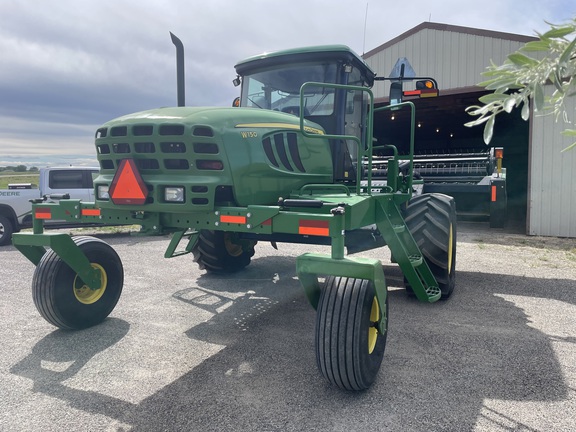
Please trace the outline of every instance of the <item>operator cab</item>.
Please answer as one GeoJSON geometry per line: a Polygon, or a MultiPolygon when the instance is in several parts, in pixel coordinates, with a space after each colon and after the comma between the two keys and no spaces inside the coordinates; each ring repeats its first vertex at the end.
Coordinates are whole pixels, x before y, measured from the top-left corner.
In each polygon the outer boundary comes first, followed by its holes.
{"type": "MultiPolygon", "coordinates": [[[[239,106],[272,110],[303,117],[322,126],[328,135],[350,135],[358,137],[363,145],[366,145],[366,125],[368,103],[367,92],[319,86],[307,86],[303,93],[302,108],[300,101],[300,93],[302,85],[309,82],[367,87],[372,87],[375,75],[365,62],[346,45],[329,45],[288,50],[264,54],[246,59],[235,66],[238,77],[234,84],[242,84],[239,106]]],[[[357,142],[351,141],[346,143],[342,140],[330,140],[333,157],[335,180],[354,180],[358,156],[357,142]]]]}

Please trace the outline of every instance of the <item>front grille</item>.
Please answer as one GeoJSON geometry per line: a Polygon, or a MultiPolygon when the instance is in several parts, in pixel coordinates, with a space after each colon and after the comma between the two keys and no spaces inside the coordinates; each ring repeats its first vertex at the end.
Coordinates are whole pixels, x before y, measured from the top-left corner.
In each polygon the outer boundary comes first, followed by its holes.
{"type": "Polygon", "coordinates": [[[137,124],[130,126],[114,126],[110,128],[100,128],[96,134],[96,148],[101,169],[105,171],[117,169],[121,160],[127,158],[133,158],[141,171],[194,171],[199,161],[203,160],[207,154],[211,161],[219,161],[220,149],[219,145],[214,139],[214,132],[210,126],[196,126],[188,130],[184,124],[163,124],[159,125],[143,124],[137,124]],[[142,141],[142,137],[148,138],[142,141]]]}
{"type": "Polygon", "coordinates": [[[214,173],[222,173],[225,167],[221,145],[211,127],[202,125],[192,126],[181,124],[154,124],[147,123],[100,128],[96,133],[95,145],[102,175],[113,177],[122,160],[130,158],[134,160],[137,167],[152,195],[147,203],[175,204],[165,203],[161,195],[163,188],[158,186],[165,184],[180,184],[186,188],[186,202],[196,207],[210,209],[214,204],[217,186],[213,183],[206,185],[206,177],[214,173]]]}

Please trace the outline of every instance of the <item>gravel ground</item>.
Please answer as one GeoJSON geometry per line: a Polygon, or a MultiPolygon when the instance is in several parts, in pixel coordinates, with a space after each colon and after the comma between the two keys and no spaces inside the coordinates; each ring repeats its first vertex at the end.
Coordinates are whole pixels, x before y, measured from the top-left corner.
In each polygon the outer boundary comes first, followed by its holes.
{"type": "Polygon", "coordinates": [[[252,263],[244,272],[228,277],[209,276],[198,270],[189,256],[163,260],[168,238],[142,238],[125,235],[102,236],[121,256],[125,270],[124,292],[116,309],[103,324],[83,331],[67,332],[55,329],[40,317],[31,300],[30,287],[34,266],[12,247],[0,248],[1,313],[0,338],[0,431],[224,431],[519,431],[576,431],[576,243],[575,239],[537,238],[487,229],[481,224],[461,224],[458,236],[457,287],[451,300],[425,305],[405,295],[400,270],[390,262],[387,248],[361,253],[382,260],[390,293],[390,328],[384,361],[375,386],[362,393],[346,393],[327,384],[316,369],[314,349],[315,312],[307,303],[295,275],[294,258],[305,251],[327,249],[295,245],[279,245],[279,251],[260,243],[252,263]]]}

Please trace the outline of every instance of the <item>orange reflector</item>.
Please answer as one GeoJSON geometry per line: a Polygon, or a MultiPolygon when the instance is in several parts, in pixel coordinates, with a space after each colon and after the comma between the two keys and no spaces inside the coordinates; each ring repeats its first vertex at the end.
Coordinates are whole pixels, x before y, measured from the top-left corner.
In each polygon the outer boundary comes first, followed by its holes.
{"type": "Polygon", "coordinates": [[[421,98],[430,97],[437,97],[438,95],[438,91],[437,89],[434,89],[430,90],[421,90],[421,94],[420,96],[421,98]]]}
{"type": "Polygon", "coordinates": [[[503,157],[503,148],[494,148],[494,150],[495,158],[500,159],[504,158],[503,157]]]}
{"type": "Polygon", "coordinates": [[[329,236],[329,221],[315,220],[299,220],[299,234],[306,235],[325,236],[329,236]]]}
{"type": "Polygon", "coordinates": [[[148,192],[148,190],[139,172],[133,159],[122,160],[113,180],[109,191],[111,199],[114,204],[127,204],[140,205],[145,203],[148,192]]]}
{"type": "Polygon", "coordinates": [[[224,223],[239,224],[245,224],[246,222],[246,217],[244,216],[220,215],[220,222],[224,223]]]}
{"type": "Polygon", "coordinates": [[[84,216],[100,216],[100,209],[82,209],[81,211],[81,215],[84,216]]]}
{"type": "Polygon", "coordinates": [[[49,208],[44,208],[40,207],[35,209],[35,218],[38,219],[51,219],[51,209],[49,208]]]}
{"type": "Polygon", "coordinates": [[[496,201],[497,192],[497,188],[496,185],[492,185],[491,188],[491,201],[494,202],[496,201]]]}

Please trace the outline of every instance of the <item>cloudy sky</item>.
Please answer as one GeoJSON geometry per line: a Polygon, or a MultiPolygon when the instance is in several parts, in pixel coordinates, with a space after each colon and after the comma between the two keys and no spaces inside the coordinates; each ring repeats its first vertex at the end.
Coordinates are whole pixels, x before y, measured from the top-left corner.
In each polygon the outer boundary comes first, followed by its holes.
{"type": "Polygon", "coordinates": [[[156,0],[0,0],[0,166],[24,163],[38,165],[95,162],[93,136],[98,125],[117,116],[140,110],[176,104],[175,77],[175,50],[169,36],[170,30],[184,42],[186,59],[186,104],[193,106],[229,106],[239,91],[230,83],[235,76],[233,65],[243,58],[264,52],[301,46],[339,43],[348,45],[359,53],[367,52],[423,22],[427,21],[528,35],[546,31],[548,22],[563,23],[576,15],[576,5],[573,0],[489,0],[464,2],[460,0],[394,2],[389,0],[156,0]]]}

